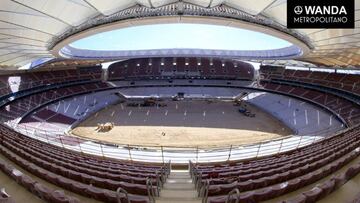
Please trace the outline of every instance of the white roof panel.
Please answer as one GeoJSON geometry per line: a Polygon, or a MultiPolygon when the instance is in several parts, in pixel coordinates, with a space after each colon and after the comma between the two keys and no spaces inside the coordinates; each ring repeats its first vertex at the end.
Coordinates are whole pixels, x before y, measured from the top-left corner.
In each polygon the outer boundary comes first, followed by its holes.
{"type": "Polygon", "coordinates": [[[104,15],[110,15],[116,12],[127,8],[132,6],[136,5],[137,2],[133,0],[87,0],[88,3],[95,9],[99,12],[104,15]]]}
{"type": "MultiPolygon", "coordinates": [[[[47,50],[48,45],[53,39],[91,19],[98,16],[108,16],[117,12],[136,5],[155,8],[173,3],[180,2],[180,0],[55,0],[0,0],[0,66],[7,65],[15,65],[22,64],[32,59],[50,54],[47,50]]],[[[322,63],[326,65],[334,64],[343,65],[360,65],[359,49],[360,29],[296,29],[294,30],[308,37],[310,41],[314,46],[314,50],[300,59],[317,63],[322,63]]],[[[252,15],[264,16],[276,22],[286,26],[286,4],[287,0],[182,0],[189,3],[207,8],[224,5],[240,10],[252,15]]],[[[360,5],[357,0],[355,16],[356,22],[356,27],[360,27],[360,5]]],[[[130,25],[134,25],[138,24],[135,19],[130,25]]],[[[202,17],[204,23],[208,17],[202,17]]],[[[170,19],[176,16],[169,16],[170,19]]],[[[163,22],[167,22],[165,17],[163,22]]]]}

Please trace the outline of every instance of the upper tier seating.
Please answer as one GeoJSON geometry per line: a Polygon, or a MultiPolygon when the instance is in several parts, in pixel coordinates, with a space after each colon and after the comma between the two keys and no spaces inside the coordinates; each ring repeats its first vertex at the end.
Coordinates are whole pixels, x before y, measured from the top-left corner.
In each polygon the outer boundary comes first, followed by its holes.
{"type": "Polygon", "coordinates": [[[252,80],[254,76],[254,70],[251,64],[239,61],[231,60],[222,60],[214,58],[142,58],[137,59],[132,59],[115,63],[109,66],[109,79],[113,80],[118,79],[151,78],[162,78],[166,79],[171,78],[210,78],[233,79],[237,79],[252,80]]]}
{"type": "MultiPolygon", "coordinates": [[[[325,177],[330,175],[360,155],[360,127],[358,126],[341,134],[336,135],[306,147],[281,154],[255,160],[218,164],[196,164],[190,163],[192,177],[197,182],[197,187],[201,195],[207,198],[207,202],[216,203],[225,203],[228,197],[228,193],[236,190],[237,194],[230,197],[231,198],[240,200],[240,202],[256,202],[268,200],[291,192],[313,183],[325,177]]],[[[340,187],[347,180],[360,172],[360,165],[358,164],[346,172],[344,176],[336,177],[316,188],[316,195],[312,194],[313,190],[303,193],[301,197],[307,200],[302,202],[313,202],[312,199],[318,200],[328,194],[336,188],[340,187]]]]}
{"type": "Polygon", "coordinates": [[[43,86],[49,84],[53,84],[72,81],[81,80],[101,80],[101,66],[95,66],[93,67],[89,67],[77,69],[61,70],[42,71],[36,72],[29,72],[21,73],[6,75],[0,75],[0,96],[12,93],[17,91],[29,89],[34,87],[43,86]]]}
{"type": "Polygon", "coordinates": [[[122,161],[118,161],[79,153],[51,145],[42,142],[19,134],[5,127],[0,127],[0,152],[5,156],[17,164],[33,174],[40,177],[53,184],[75,193],[93,198],[100,201],[109,202],[118,202],[117,199],[120,198],[122,202],[127,202],[127,198],[132,202],[148,202],[153,196],[157,196],[159,191],[169,172],[169,165],[160,165],[133,163],[122,161]],[[122,192],[119,197],[119,188],[122,188],[122,192]]]}
{"type": "Polygon", "coordinates": [[[342,117],[346,121],[349,126],[359,123],[360,119],[360,109],[358,105],[352,102],[340,97],[327,93],[308,89],[300,87],[296,87],[284,84],[272,83],[268,81],[262,81],[261,84],[266,89],[297,96],[303,98],[307,99],[324,106],[330,109],[334,112],[342,117]]]}
{"type": "Polygon", "coordinates": [[[321,72],[311,71],[286,69],[282,70],[267,68],[260,68],[260,72],[264,79],[281,79],[295,81],[325,86],[335,88],[354,93],[360,95],[360,75],[346,74],[337,73],[321,72]]]}

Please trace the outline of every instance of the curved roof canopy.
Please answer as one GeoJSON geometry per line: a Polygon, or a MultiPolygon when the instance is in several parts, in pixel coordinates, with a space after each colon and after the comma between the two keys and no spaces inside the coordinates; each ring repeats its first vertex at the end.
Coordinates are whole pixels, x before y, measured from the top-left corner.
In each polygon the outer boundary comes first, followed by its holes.
{"type": "Polygon", "coordinates": [[[306,45],[309,50],[297,60],[304,61],[321,65],[346,67],[360,65],[360,31],[359,27],[360,13],[360,3],[356,4],[355,12],[356,29],[302,29],[290,30],[286,29],[286,0],[166,0],[37,0],[0,0],[0,67],[4,69],[18,67],[40,58],[52,57],[56,56],[54,49],[58,45],[64,43],[70,38],[83,32],[94,34],[98,31],[91,31],[95,27],[99,28],[107,24],[121,21],[126,22],[128,26],[140,24],[144,21],[151,25],[152,19],[161,16],[163,21],[167,23],[167,19],[180,20],[179,16],[187,16],[198,17],[203,23],[214,23],[210,19],[218,18],[231,19],[230,25],[241,21],[247,24],[256,24],[281,33],[301,42],[306,45]]]}

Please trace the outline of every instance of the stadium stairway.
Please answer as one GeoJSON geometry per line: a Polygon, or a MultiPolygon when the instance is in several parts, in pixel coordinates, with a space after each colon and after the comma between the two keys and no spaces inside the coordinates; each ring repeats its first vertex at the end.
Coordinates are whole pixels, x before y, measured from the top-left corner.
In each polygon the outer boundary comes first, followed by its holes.
{"type": "Polygon", "coordinates": [[[195,184],[193,183],[188,170],[171,170],[171,172],[163,188],[160,193],[160,197],[156,198],[156,203],[201,203],[202,198],[198,198],[198,193],[195,188],[195,184]]]}

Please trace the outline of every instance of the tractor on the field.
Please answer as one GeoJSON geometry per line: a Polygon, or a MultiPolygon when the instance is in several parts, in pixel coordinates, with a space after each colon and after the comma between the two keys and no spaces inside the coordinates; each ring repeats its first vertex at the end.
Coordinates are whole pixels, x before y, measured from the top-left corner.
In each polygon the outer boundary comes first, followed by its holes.
{"type": "Polygon", "coordinates": [[[105,132],[109,131],[114,127],[114,123],[109,122],[102,124],[103,123],[98,123],[97,125],[97,129],[96,127],[95,131],[100,132],[105,132]]]}
{"type": "Polygon", "coordinates": [[[156,104],[156,100],[154,98],[151,98],[144,100],[144,102],[142,106],[147,107],[151,106],[155,106],[156,104]]]}

